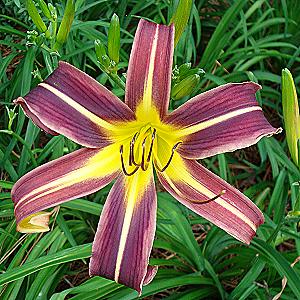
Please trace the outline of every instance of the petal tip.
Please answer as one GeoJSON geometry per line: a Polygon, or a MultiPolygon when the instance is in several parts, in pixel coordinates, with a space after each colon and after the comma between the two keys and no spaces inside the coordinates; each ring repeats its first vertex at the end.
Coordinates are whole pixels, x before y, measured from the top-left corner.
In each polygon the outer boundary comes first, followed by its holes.
{"type": "Polygon", "coordinates": [[[154,278],[158,270],[158,266],[148,266],[147,269],[147,271],[143,280],[142,285],[144,286],[149,284],[154,278]]]}
{"type": "Polygon", "coordinates": [[[13,100],[13,103],[16,105],[20,105],[24,103],[25,103],[25,99],[21,97],[17,97],[19,98],[13,100]]]}
{"type": "Polygon", "coordinates": [[[252,86],[255,91],[256,93],[257,91],[262,89],[262,86],[259,84],[253,81],[246,81],[239,84],[245,85],[252,86]]]}
{"type": "Polygon", "coordinates": [[[49,225],[49,221],[50,217],[52,214],[52,212],[40,212],[31,215],[18,222],[16,230],[21,233],[40,233],[50,231],[49,225]]]}
{"type": "Polygon", "coordinates": [[[280,128],[277,128],[273,134],[278,134],[282,133],[283,129],[284,128],[278,127],[280,128]]]}
{"type": "Polygon", "coordinates": [[[74,68],[74,66],[73,66],[69,63],[65,61],[59,61],[58,66],[59,64],[59,68],[64,68],[65,67],[70,68],[74,68]]]}

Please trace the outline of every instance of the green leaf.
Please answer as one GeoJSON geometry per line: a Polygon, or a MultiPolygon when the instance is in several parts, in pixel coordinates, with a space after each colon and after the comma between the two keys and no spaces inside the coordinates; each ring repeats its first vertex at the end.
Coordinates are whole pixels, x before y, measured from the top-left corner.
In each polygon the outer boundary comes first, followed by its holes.
{"type": "Polygon", "coordinates": [[[200,67],[204,68],[205,70],[209,69],[214,65],[216,60],[217,60],[220,53],[224,46],[228,41],[229,36],[227,32],[229,27],[232,23],[235,18],[240,12],[247,1],[245,0],[240,0],[232,2],[233,3],[223,16],[212,36],[208,43],[208,44],[202,56],[200,63],[200,67]]]}
{"type": "Polygon", "coordinates": [[[254,282],[261,273],[263,270],[265,266],[265,264],[264,260],[259,257],[255,257],[252,263],[251,267],[247,273],[240,282],[231,293],[231,296],[233,300],[237,299],[241,299],[242,295],[250,288],[248,287],[255,286],[254,282]]]}
{"type": "Polygon", "coordinates": [[[91,244],[87,244],[83,245],[77,246],[64,250],[60,251],[56,253],[48,255],[38,258],[33,261],[24,263],[23,265],[10,270],[0,275],[0,285],[1,285],[17,280],[42,269],[68,262],[89,257],[91,254],[91,244]]]}
{"type": "Polygon", "coordinates": [[[275,268],[281,276],[286,276],[287,280],[287,284],[291,289],[297,299],[300,299],[300,287],[299,283],[300,281],[300,277],[298,273],[291,267],[289,262],[278,252],[268,244],[265,242],[256,238],[255,237],[251,244],[251,246],[261,254],[261,256],[275,268]]]}
{"type": "Polygon", "coordinates": [[[76,199],[71,201],[63,203],[60,205],[63,207],[75,210],[78,210],[82,212],[86,212],[91,214],[93,215],[100,216],[100,215],[103,205],[86,200],[82,199],[76,199]]]}
{"type": "Polygon", "coordinates": [[[174,46],[176,46],[188,22],[193,2],[192,0],[180,0],[176,10],[172,17],[170,21],[170,24],[174,23],[175,29],[174,46]]]}

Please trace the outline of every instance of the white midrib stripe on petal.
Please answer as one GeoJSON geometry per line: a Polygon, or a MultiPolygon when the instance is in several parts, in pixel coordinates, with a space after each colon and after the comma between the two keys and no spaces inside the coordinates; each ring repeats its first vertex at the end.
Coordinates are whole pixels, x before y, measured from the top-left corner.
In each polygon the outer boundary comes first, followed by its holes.
{"type": "Polygon", "coordinates": [[[154,67],[156,54],[157,48],[159,25],[156,25],[156,29],[152,44],[150,57],[148,69],[147,78],[145,82],[144,88],[143,99],[143,107],[145,112],[151,110],[152,106],[152,93],[153,83],[154,67]]]}
{"type": "MultiPolygon", "coordinates": [[[[134,176],[133,180],[130,184],[130,189],[127,194],[125,193],[124,197],[126,198],[123,200],[127,202],[124,204],[126,208],[125,212],[124,221],[122,227],[120,238],[119,247],[117,255],[115,270],[115,281],[118,282],[120,271],[122,261],[126,244],[127,239],[130,227],[136,201],[137,191],[139,186],[138,185],[138,176],[134,176]]],[[[126,186],[126,182],[124,183],[125,187],[124,187],[127,192],[126,186]]]]}
{"type": "Polygon", "coordinates": [[[69,105],[76,110],[85,117],[101,127],[105,128],[109,130],[114,130],[115,126],[104,120],[99,117],[81,105],[73,99],[71,98],[54,87],[46,83],[41,83],[38,85],[46,89],[61,99],[61,100],[69,105]]]}
{"type": "Polygon", "coordinates": [[[228,113],[208,120],[195,125],[194,125],[184,128],[178,130],[178,133],[182,136],[188,135],[199,131],[215,125],[228,120],[237,116],[248,113],[253,111],[257,111],[262,110],[262,108],[258,106],[251,106],[253,107],[249,107],[236,110],[228,113]]]}

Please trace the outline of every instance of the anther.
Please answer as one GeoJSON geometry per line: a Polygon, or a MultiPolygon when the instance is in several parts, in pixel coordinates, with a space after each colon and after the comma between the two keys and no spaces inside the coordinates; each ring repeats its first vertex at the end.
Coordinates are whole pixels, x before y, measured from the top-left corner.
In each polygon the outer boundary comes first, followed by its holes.
{"type": "Polygon", "coordinates": [[[120,151],[121,161],[123,173],[127,176],[131,176],[137,172],[139,168],[139,166],[135,166],[137,167],[131,172],[127,172],[125,166],[123,158],[123,145],[120,146],[120,151]]]}
{"type": "Polygon", "coordinates": [[[178,142],[173,146],[171,155],[167,163],[166,164],[163,168],[158,167],[157,162],[156,164],[156,160],[155,163],[156,168],[159,172],[163,172],[167,169],[171,162],[174,155],[174,153],[177,148],[182,142],[180,142],[182,141],[178,142]]]}
{"type": "Polygon", "coordinates": [[[137,131],[133,137],[130,143],[130,147],[129,160],[129,165],[130,167],[133,163],[135,166],[139,166],[141,165],[135,162],[134,153],[134,147],[136,139],[136,137],[137,137],[139,133],[137,131]]]}
{"type": "Polygon", "coordinates": [[[145,165],[145,146],[147,137],[145,137],[142,143],[142,156],[141,167],[143,171],[146,171],[148,167],[148,165],[145,165]]]}
{"type": "Polygon", "coordinates": [[[222,190],[220,193],[212,198],[205,200],[190,200],[191,203],[199,204],[203,204],[208,203],[214,201],[219,198],[226,193],[226,190],[222,190]]]}
{"type": "Polygon", "coordinates": [[[152,134],[152,138],[150,148],[147,159],[147,162],[150,162],[151,156],[153,150],[153,146],[156,134],[156,130],[155,127],[152,134]]]}

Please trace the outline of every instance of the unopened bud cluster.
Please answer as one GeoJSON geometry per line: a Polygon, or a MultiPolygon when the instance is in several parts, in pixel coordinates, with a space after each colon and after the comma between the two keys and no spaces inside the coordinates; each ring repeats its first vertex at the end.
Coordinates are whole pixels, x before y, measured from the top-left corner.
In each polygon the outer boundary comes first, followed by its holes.
{"type": "Polygon", "coordinates": [[[197,87],[201,79],[204,75],[205,73],[202,69],[198,68],[191,68],[191,63],[185,63],[179,67],[175,66],[173,70],[172,77],[172,83],[171,98],[174,100],[178,100],[193,93],[197,87]]]}

